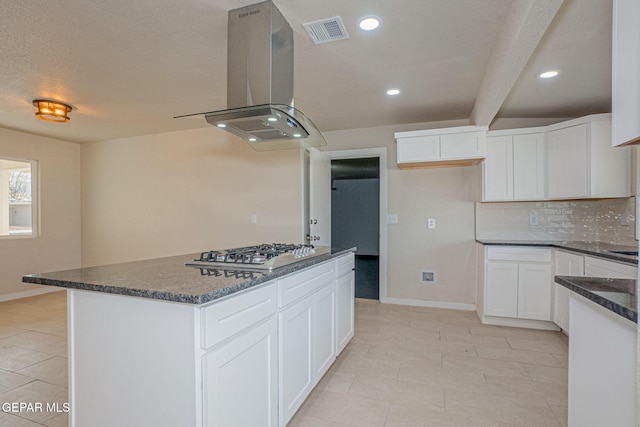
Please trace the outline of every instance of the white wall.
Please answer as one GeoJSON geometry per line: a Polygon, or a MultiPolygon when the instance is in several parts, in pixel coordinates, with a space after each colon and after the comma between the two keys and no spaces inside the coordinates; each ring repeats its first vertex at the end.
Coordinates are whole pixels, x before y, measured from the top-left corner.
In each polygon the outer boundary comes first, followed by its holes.
{"type": "Polygon", "coordinates": [[[45,291],[57,290],[54,288],[21,283],[21,278],[24,274],[39,273],[80,267],[81,260],[80,155],[80,146],[73,143],[0,128],[0,155],[38,161],[39,173],[40,227],[39,235],[34,238],[0,238],[0,300],[11,299],[45,291]]]}
{"type": "Polygon", "coordinates": [[[397,166],[394,132],[433,128],[469,125],[466,121],[428,123],[327,132],[323,133],[329,145],[323,150],[333,150],[388,147],[388,213],[398,213],[399,223],[388,225],[388,275],[387,290],[389,301],[425,305],[470,308],[475,304],[476,271],[474,215],[474,202],[481,197],[481,166],[438,169],[400,170],[397,166]],[[419,282],[421,270],[435,271],[437,281],[431,285],[419,282]],[[437,229],[427,229],[427,218],[436,218],[437,229]]]}
{"type": "Polygon", "coordinates": [[[96,265],[182,254],[266,242],[302,242],[302,192],[300,151],[296,150],[256,152],[244,142],[213,128],[191,130],[82,144],[82,266],[96,265]],[[251,214],[257,214],[257,224],[250,224],[251,214]]]}

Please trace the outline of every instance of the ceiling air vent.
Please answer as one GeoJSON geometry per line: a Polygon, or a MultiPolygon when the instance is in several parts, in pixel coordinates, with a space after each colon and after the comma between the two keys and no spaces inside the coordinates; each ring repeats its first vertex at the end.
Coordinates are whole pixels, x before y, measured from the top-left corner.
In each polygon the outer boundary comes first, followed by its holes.
{"type": "Polygon", "coordinates": [[[341,40],[348,39],[349,37],[340,16],[335,17],[304,24],[302,24],[315,44],[319,44],[341,40]]]}

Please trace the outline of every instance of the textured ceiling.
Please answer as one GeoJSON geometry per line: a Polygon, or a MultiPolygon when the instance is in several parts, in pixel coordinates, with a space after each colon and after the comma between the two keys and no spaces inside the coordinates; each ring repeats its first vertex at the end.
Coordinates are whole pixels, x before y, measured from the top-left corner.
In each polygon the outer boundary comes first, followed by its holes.
{"type": "MultiPolygon", "coordinates": [[[[472,122],[492,121],[496,118],[530,118],[561,119],[610,110],[611,0],[357,0],[273,0],[295,31],[295,106],[309,116],[322,131],[467,118],[472,122]],[[337,42],[314,46],[301,24],[335,16],[341,17],[351,38],[337,42]],[[378,31],[366,33],[356,28],[357,18],[373,13],[384,21],[378,31]],[[546,68],[559,68],[562,74],[553,81],[539,81],[535,75],[546,68]],[[383,93],[389,87],[399,87],[403,92],[393,99],[383,93]]],[[[226,108],[226,30],[228,10],[254,3],[250,0],[3,0],[0,7],[0,126],[76,142],[88,142],[208,126],[202,118],[172,119],[179,115],[226,108]],[[35,120],[30,100],[41,97],[65,101],[74,106],[71,123],[59,124],[35,120]]]]}

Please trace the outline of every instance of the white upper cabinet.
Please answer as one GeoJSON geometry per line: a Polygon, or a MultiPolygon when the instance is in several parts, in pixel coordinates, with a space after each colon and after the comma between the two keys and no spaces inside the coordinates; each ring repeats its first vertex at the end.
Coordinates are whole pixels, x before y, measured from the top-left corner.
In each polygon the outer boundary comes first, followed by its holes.
{"type": "Polygon", "coordinates": [[[397,144],[397,165],[402,169],[461,166],[477,164],[485,158],[486,133],[488,128],[484,126],[466,126],[460,127],[395,133],[397,144]]]}
{"type": "Polygon", "coordinates": [[[588,175],[587,124],[582,124],[548,132],[548,163],[549,171],[548,192],[550,199],[577,198],[586,198],[589,194],[587,185],[588,175]]]}
{"type": "Polygon", "coordinates": [[[628,197],[630,193],[630,147],[612,147],[610,143],[611,133],[611,114],[598,114],[584,117],[544,127],[493,131],[487,133],[487,156],[483,165],[483,201],[512,201],[628,197]]]}
{"type": "Polygon", "coordinates": [[[613,0],[612,65],[612,145],[616,146],[630,142],[640,143],[640,24],[640,2],[636,0],[613,0]]]}
{"type": "Polygon", "coordinates": [[[612,148],[610,143],[611,131],[610,114],[593,115],[548,126],[547,139],[548,173],[548,199],[555,199],[628,197],[630,193],[630,152],[628,147],[612,148]]]}
{"type": "Polygon", "coordinates": [[[524,129],[520,130],[488,132],[487,143],[487,155],[483,165],[483,201],[536,200],[545,199],[545,156],[544,133],[540,131],[524,129]]]}

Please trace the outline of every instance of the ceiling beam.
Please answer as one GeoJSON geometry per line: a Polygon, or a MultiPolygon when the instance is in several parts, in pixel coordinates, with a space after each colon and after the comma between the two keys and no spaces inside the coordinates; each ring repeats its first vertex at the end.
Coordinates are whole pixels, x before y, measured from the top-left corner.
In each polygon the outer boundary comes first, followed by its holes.
{"type": "Polygon", "coordinates": [[[506,25],[498,36],[490,58],[470,116],[470,123],[480,126],[488,126],[494,119],[506,98],[561,6],[564,0],[517,0],[512,2],[507,16],[505,20],[506,25]]]}

